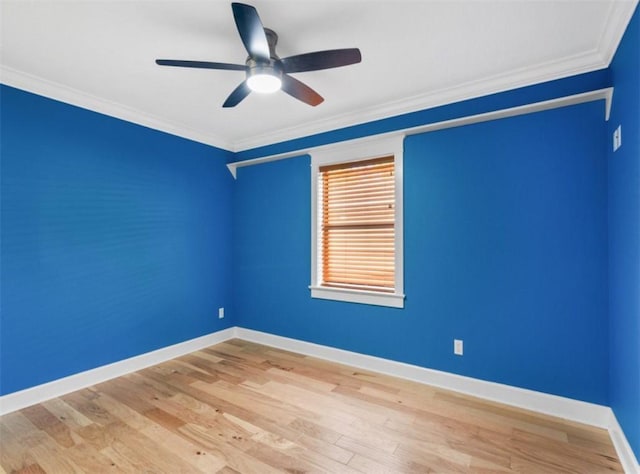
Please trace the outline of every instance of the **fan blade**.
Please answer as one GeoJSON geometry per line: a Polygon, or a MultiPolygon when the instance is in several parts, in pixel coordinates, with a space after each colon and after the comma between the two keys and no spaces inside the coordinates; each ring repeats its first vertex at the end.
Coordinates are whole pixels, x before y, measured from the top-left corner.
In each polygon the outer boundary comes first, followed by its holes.
{"type": "Polygon", "coordinates": [[[251,91],[245,81],[243,81],[228,97],[224,103],[223,107],[227,108],[235,106],[243,100],[251,91]]]}
{"type": "Polygon", "coordinates": [[[282,77],[282,90],[293,97],[312,106],[317,106],[325,100],[318,93],[305,84],[290,76],[284,74],[282,77]]]}
{"type": "Polygon", "coordinates": [[[246,66],[244,65],[231,64],[227,63],[207,62],[199,61],[179,60],[161,59],[157,59],[156,64],[163,66],[173,66],[180,67],[199,68],[225,70],[231,70],[246,71],[246,66]]]}
{"type": "Polygon", "coordinates": [[[359,63],[361,60],[361,54],[359,48],[351,48],[349,49],[342,49],[321,51],[303,54],[288,57],[281,60],[282,65],[285,73],[290,73],[312,71],[333,68],[359,63]]]}
{"type": "Polygon", "coordinates": [[[250,56],[250,57],[266,61],[270,61],[270,52],[266,34],[263,26],[256,9],[252,6],[240,3],[232,3],[233,14],[237,28],[243,43],[250,56]]]}

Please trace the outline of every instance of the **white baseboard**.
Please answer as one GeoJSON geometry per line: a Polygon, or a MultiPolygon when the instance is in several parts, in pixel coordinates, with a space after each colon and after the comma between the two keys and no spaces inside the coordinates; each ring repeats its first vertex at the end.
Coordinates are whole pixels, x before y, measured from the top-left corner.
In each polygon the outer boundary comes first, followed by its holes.
{"type": "Polygon", "coordinates": [[[585,402],[535,391],[472,378],[321,345],[238,327],[233,327],[127,359],[93,369],[0,397],[0,416],[5,414],[109,380],[234,338],[238,338],[363,369],[385,374],[459,392],[485,399],[558,417],[606,429],[607,428],[626,474],[640,474],[640,467],[624,433],[610,407],[585,402]]]}
{"type": "Polygon", "coordinates": [[[535,391],[487,381],[394,361],[283,337],[242,328],[236,328],[236,336],[241,339],[272,346],[372,371],[402,378],[463,393],[493,401],[603,428],[609,428],[610,411],[608,407],[535,391]]]}
{"type": "Polygon", "coordinates": [[[76,374],[23,390],[5,395],[0,397],[0,416],[57,397],[154,365],[158,364],[224,341],[231,339],[235,336],[235,328],[229,328],[153,351],[120,361],[76,374]]]}
{"type": "Polygon", "coordinates": [[[614,446],[624,470],[625,474],[640,474],[640,464],[633,451],[613,411],[610,408],[610,420],[608,430],[614,446]]]}
{"type": "Polygon", "coordinates": [[[640,474],[638,463],[625,435],[610,407],[497,383],[481,380],[385,359],[270,334],[248,329],[236,327],[235,334],[237,338],[266,345],[347,365],[418,382],[541,413],[609,430],[608,431],[626,474],[640,474]]]}

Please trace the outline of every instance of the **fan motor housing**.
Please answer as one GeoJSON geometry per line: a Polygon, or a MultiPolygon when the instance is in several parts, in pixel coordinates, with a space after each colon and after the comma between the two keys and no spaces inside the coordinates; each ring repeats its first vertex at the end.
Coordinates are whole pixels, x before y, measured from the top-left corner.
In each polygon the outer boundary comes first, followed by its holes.
{"type": "Polygon", "coordinates": [[[246,74],[247,79],[255,75],[262,74],[266,74],[274,76],[282,79],[283,72],[282,67],[279,60],[275,60],[272,58],[267,62],[257,61],[252,58],[248,58],[246,62],[247,69],[246,74]]]}

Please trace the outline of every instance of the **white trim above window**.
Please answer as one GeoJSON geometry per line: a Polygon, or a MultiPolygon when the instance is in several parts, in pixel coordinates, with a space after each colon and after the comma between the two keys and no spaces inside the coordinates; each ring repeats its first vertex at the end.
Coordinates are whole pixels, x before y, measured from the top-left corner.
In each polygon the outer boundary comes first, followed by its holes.
{"type": "Polygon", "coordinates": [[[376,137],[359,143],[339,143],[323,149],[311,152],[311,190],[312,194],[311,225],[312,245],[311,258],[311,297],[316,298],[400,308],[404,308],[403,252],[403,136],[385,137],[376,137]],[[395,204],[394,229],[394,287],[388,291],[380,291],[357,288],[341,288],[323,284],[322,245],[322,203],[319,199],[320,167],[373,160],[393,155],[394,165],[395,204]]]}

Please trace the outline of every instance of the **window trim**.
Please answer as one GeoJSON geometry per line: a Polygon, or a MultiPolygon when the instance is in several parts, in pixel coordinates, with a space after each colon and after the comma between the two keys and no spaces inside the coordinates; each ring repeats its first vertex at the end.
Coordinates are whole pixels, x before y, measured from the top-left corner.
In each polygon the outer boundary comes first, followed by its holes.
{"type": "Polygon", "coordinates": [[[404,286],[403,217],[403,136],[378,137],[354,144],[339,143],[333,146],[311,152],[311,283],[309,287],[312,298],[327,299],[331,300],[400,308],[404,307],[404,286]],[[319,283],[321,279],[318,261],[318,174],[320,166],[362,161],[389,156],[394,155],[395,183],[395,219],[394,223],[395,233],[395,291],[391,293],[386,293],[356,289],[348,289],[323,286],[319,283]]]}

